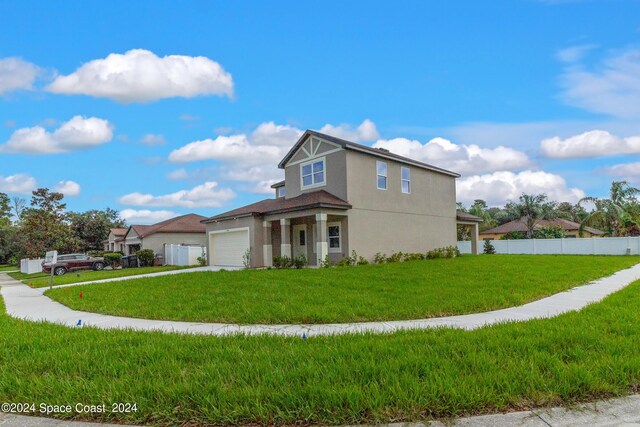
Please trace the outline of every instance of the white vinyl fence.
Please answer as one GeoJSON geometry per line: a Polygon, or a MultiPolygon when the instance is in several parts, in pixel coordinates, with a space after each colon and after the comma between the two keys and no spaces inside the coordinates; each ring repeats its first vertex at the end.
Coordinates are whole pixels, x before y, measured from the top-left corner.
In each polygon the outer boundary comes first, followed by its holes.
{"type": "MultiPolygon", "coordinates": [[[[554,239],[534,239],[512,240],[491,240],[497,254],[568,254],[591,255],[640,255],[640,237],[609,237],[607,238],[576,238],[554,239]]],[[[471,241],[458,241],[457,245],[461,253],[471,253],[471,241]]],[[[481,254],[483,250],[484,241],[480,239],[479,244],[479,250],[481,254]]]]}
{"type": "Polygon", "coordinates": [[[21,259],[20,266],[20,271],[25,274],[30,274],[37,273],[42,271],[42,267],[41,265],[44,259],[21,259]]]}
{"type": "Polygon", "coordinates": [[[165,265],[184,266],[197,265],[199,264],[197,258],[203,256],[206,258],[206,248],[199,246],[190,246],[166,244],[164,258],[165,265]]]}

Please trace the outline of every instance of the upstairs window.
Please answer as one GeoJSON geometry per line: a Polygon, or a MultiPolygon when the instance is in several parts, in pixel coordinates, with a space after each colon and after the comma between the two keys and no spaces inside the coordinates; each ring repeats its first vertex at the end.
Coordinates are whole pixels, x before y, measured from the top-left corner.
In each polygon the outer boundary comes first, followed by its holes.
{"type": "Polygon", "coordinates": [[[286,196],[285,195],[285,186],[282,186],[277,188],[277,196],[278,198],[286,196]]]}
{"type": "Polygon", "coordinates": [[[324,158],[320,160],[310,162],[301,164],[301,172],[302,188],[312,187],[316,186],[320,186],[325,184],[325,163],[324,158]]]}
{"type": "Polygon", "coordinates": [[[401,187],[402,193],[410,193],[411,189],[410,173],[410,169],[407,167],[402,167],[401,170],[401,187]]]}
{"type": "Polygon", "coordinates": [[[376,161],[377,177],[377,188],[382,190],[386,190],[387,188],[387,166],[386,162],[376,161]]]}

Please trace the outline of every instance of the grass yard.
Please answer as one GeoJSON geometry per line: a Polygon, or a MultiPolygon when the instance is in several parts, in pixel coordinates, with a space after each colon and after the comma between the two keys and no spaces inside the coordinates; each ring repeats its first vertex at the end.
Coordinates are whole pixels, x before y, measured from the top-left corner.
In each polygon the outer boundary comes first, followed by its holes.
{"type": "MultiPolygon", "coordinates": [[[[125,269],[96,271],[90,270],[82,270],[74,272],[69,272],[62,276],[54,276],[54,286],[58,285],[120,277],[123,277],[187,268],[189,267],[165,266],[152,267],[130,268],[125,269]]],[[[20,272],[15,272],[8,275],[27,284],[31,283],[35,287],[42,287],[49,286],[50,278],[50,274],[41,272],[28,275],[20,272]]]]}
{"type": "Polygon", "coordinates": [[[479,312],[519,305],[580,285],[631,266],[640,261],[640,257],[587,256],[500,255],[488,256],[465,256],[458,258],[328,269],[238,271],[194,273],[58,289],[47,291],[47,295],[74,309],[132,317],[189,321],[242,323],[322,323],[413,319],[479,312]],[[77,297],[81,291],[84,298],[77,297]]]}
{"type": "Polygon", "coordinates": [[[55,404],[130,402],[137,403],[137,412],[114,414],[62,414],[57,417],[163,426],[184,425],[288,425],[386,423],[506,411],[549,405],[564,404],[636,392],[640,389],[640,358],[637,351],[640,340],[640,281],[597,304],[551,319],[499,325],[474,331],[448,330],[415,331],[381,335],[353,335],[303,339],[265,336],[207,337],[125,331],[105,331],[88,328],[70,329],[60,326],[9,319],[0,303],[0,402],[48,402],[55,404]]]}
{"type": "Polygon", "coordinates": [[[0,272],[11,271],[19,270],[19,267],[11,265],[0,265],[0,272]]]}

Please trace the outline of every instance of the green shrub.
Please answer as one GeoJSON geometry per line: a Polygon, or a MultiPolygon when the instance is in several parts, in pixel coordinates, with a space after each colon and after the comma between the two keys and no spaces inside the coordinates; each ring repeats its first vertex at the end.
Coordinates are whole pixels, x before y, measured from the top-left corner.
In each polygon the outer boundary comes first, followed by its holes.
{"type": "Polygon", "coordinates": [[[386,261],[386,254],[378,252],[374,255],[374,263],[377,264],[384,264],[386,261]]]}
{"type": "Polygon", "coordinates": [[[273,259],[273,266],[278,269],[284,269],[289,268],[293,266],[293,261],[290,257],[286,256],[274,256],[273,259]]]}
{"type": "Polygon", "coordinates": [[[496,253],[495,248],[491,242],[491,239],[487,238],[483,240],[485,241],[484,242],[483,253],[486,254],[494,254],[496,253]]]}
{"type": "Polygon", "coordinates": [[[293,266],[297,269],[300,269],[306,266],[308,263],[306,256],[302,255],[293,258],[292,262],[293,266]]]}
{"type": "Polygon", "coordinates": [[[140,265],[144,267],[147,266],[152,266],[155,258],[155,254],[153,250],[149,249],[142,249],[144,250],[140,250],[135,254],[138,258],[140,265]]]}
{"type": "Polygon", "coordinates": [[[365,265],[369,264],[369,261],[365,258],[361,256],[358,257],[357,265],[365,265]]]}
{"type": "Polygon", "coordinates": [[[334,265],[330,259],[328,253],[322,261],[320,266],[323,268],[328,268],[333,266],[334,265]]]}
{"type": "Polygon", "coordinates": [[[391,256],[386,257],[385,262],[387,263],[391,263],[402,262],[404,253],[400,252],[395,253],[395,252],[390,255],[391,256]]]}
{"type": "Polygon", "coordinates": [[[199,266],[206,266],[207,264],[207,260],[206,256],[204,252],[203,251],[200,257],[197,257],[197,261],[199,266]]]}
{"type": "Polygon", "coordinates": [[[353,265],[352,262],[352,258],[350,257],[344,257],[337,262],[336,266],[339,267],[345,267],[353,265]]]}
{"type": "Polygon", "coordinates": [[[251,253],[250,249],[247,249],[243,255],[243,265],[245,269],[247,269],[251,267],[251,253]]]}
{"type": "Polygon", "coordinates": [[[409,261],[422,260],[426,259],[426,255],[421,253],[405,253],[403,259],[403,261],[409,261]]]}
{"type": "Polygon", "coordinates": [[[504,234],[504,235],[500,237],[500,240],[518,240],[527,239],[527,236],[525,232],[517,231],[511,231],[513,232],[508,232],[504,234]]]}
{"type": "Polygon", "coordinates": [[[548,226],[542,227],[534,231],[533,238],[538,239],[566,238],[566,233],[565,229],[558,225],[553,226],[548,226]]]}
{"type": "Polygon", "coordinates": [[[104,261],[113,268],[117,268],[121,264],[122,254],[118,252],[107,252],[103,254],[104,261]]]}
{"type": "Polygon", "coordinates": [[[458,250],[457,246],[449,246],[443,249],[445,249],[445,257],[448,258],[454,258],[460,255],[459,248],[458,250]]]}
{"type": "Polygon", "coordinates": [[[89,250],[88,252],[87,250],[87,255],[91,256],[92,257],[103,257],[106,252],[105,251],[95,250],[89,250]]]}

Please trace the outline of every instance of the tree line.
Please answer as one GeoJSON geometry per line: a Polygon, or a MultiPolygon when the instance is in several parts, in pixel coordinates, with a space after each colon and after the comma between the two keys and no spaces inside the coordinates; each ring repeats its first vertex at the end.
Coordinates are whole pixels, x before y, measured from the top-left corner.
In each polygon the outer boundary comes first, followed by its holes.
{"type": "Polygon", "coordinates": [[[33,190],[29,206],[25,199],[17,197],[10,198],[4,193],[0,193],[0,264],[5,263],[17,264],[21,258],[38,258],[44,256],[46,251],[55,250],[63,253],[84,252],[103,249],[103,241],[107,239],[111,228],[126,227],[126,222],[120,218],[118,211],[108,208],[101,210],[90,210],[82,213],[67,211],[63,194],[44,188],[33,190]]]}
{"type": "MultiPolygon", "coordinates": [[[[614,181],[611,185],[608,198],[584,197],[576,203],[551,201],[546,194],[522,194],[517,201],[510,201],[503,207],[488,207],[484,200],[477,199],[467,208],[462,203],[458,203],[458,210],[480,217],[482,221],[479,227],[480,233],[513,220],[520,220],[526,225],[526,232],[511,232],[504,236],[509,239],[536,238],[555,238],[564,237],[564,228],[557,226],[538,227],[543,220],[565,219],[580,224],[579,232],[581,236],[586,226],[598,229],[604,232],[606,237],[640,236],[640,203],[638,199],[640,189],[632,186],[626,181],[614,181]]],[[[460,226],[458,230],[458,240],[468,240],[468,228],[460,226]]]]}

